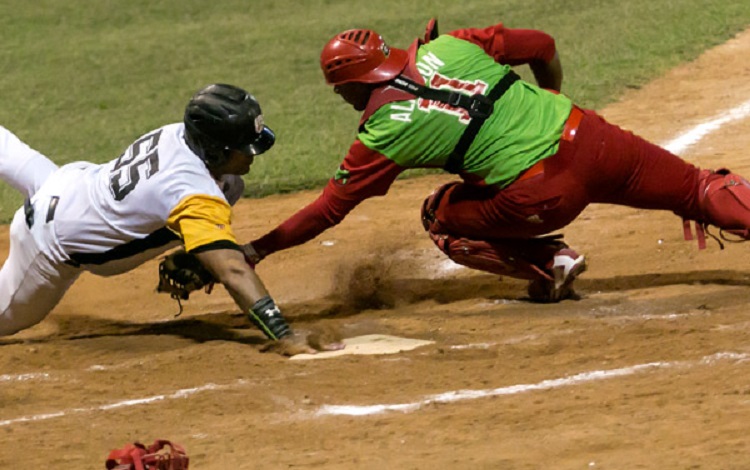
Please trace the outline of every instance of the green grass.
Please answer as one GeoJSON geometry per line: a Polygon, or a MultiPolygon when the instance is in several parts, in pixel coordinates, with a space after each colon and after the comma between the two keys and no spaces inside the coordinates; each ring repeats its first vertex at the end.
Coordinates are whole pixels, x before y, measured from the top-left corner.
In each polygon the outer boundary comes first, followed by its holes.
{"type": "MultiPolygon", "coordinates": [[[[186,99],[197,89],[210,82],[228,82],[248,88],[260,100],[268,123],[280,137],[273,151],[259,159],[247,179],[249,197],[321,186],[333,172],[355,134],[358,116],[325,85],[317,63],[321,47],[337,32],[353,27],[377,28],[392,45],[405,47],[423,31],[429,17],[438,16],[442,31],[469,26],[483,27],[502,20],[508,27],[544,29],[556,38],[565,71],[564,92],[586,107],[599,108],[616,99],[627,87],[638,87],[679,63],[693,59],[705,49],[721,43],[750,24],[750,2],[743,0],[539,0],[439,0],[426,2],[327,0],[217,0],[213,2],[194,0],[36,0],[32,2],[0,1],[0,123],[59,164],[77,160],[105,161],[115,157],[139,134],[164,124],[180,120],[186,99]]],[[[21,199],[8,185],[0,182],[0,221],[8,221],[21,199]]]]}

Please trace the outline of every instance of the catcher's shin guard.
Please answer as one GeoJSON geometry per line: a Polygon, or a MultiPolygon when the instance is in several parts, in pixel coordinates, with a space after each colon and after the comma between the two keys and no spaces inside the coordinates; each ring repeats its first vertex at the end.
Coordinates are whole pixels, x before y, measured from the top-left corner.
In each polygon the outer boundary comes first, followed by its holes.
{"type": "MultiPolygon", "coordinates": [[[[696,223],[699,245],[700,249],[706,246],[702,229],[708,224],[718,227],[724,240],[733,241],[725,237],[726,232],[739,238],[739,241],[750,240],[750,184],[745,178],[726,169],[720,169],[715,171],[707,170],[701,170],[699,177],[699,186],[698,203],[701,217],[696,223]]],[[[686,220],[685,227],[685,239],[693,238],[686,220]]]]}
{"type": "Polygon", "coordinates": [[[439,249],[445,253],[452,261],[467,267],[499,275],[531,280],[542,279],[552,281],[553,277],[538,266],[524,259],[513,245],[518,245],[526,240],[494,241],[474,240],[463,237],[459,237],[448,234],[438,234],[428,231],[430,237],[439,249]]]}
{"type": "Polygon", "coordinates": [[[572,287],[573,280],[586,269],[585,258],[571,249],[560,239],[561,235],[523,239],[509,239],[477,240],[446,233],[435,218],[435,211],[442,197],[454,183],[440,187],[424,201],[422,208],[422,224],[437,247],[456,263],[475,269],[499,275],[530,280],[528,291],[531,300],[539,302],[556,302],[568,298],[575,297],[572,287]]]}
{"type": "Polygon", "coordinates": [[[587,269],[585,257],[571,249],[554,237],[511,240],[475,240],[444,234],[438,234],[428,231],[430,238],[452,261],[470,268],[505,276],[529,280],[528,293],[532,301],[545,303],[556,302],[570,298],[577,298],[572,285],[574,280],[587,269]],[[549,259],[546,263],[532,263],[528,258],[549,259]]]}

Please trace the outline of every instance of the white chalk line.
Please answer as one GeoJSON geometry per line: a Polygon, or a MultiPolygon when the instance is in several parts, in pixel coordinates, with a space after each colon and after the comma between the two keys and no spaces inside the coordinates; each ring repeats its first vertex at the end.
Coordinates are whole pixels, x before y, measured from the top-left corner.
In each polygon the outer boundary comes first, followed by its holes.
{"type": "Polygon", "coordinates": [[[0,383],[5,382],[23,382],[28,381],[49,379],[50,375],[47,373],[25,373],[21,374],[15,374],[17,375],[6,374],[0,375],[0,383]]]}
{"type": "Polygon", "coordinates": [[[125,400],[92,407],[74,408],[48,413],[21,417],[12,419],[0,420],[0,427],[8,426],[20,423],[45,421],[50,419],[62,417],[75,414],[88,413],[99,411],[107,411],[115,409],[141,405],[145,405],[163,401],[184,398],[203,392],[210,391],[223,390],[235,388],[245,385],[248,381],[241,379],[236,382],[231,384],[219,385],[210,383],[199,387],[191,388],[181,389],[169,394],[156,395],[137,399],[125,400]]]}
{"type": "Polygon", "coordinates": [[[715,117],[692,128],[666,143],[661,146],[675,154],[679,154],[698,142],[706,136],[715,131],[727,123],[745,118],[750,116],[750,100],[719,114],[715,117]]]}
{"type": "Polygon", "coordinates": [[[497,344],[496,342],[490,342],[488,343],[475,343],[459,345],[453,345],[449,346],[449,349],[456,350],[484,349],[485,350],[497,344]]]}
{"type": "MultiPolygon", "coordinates": [[[[504,395],[513,395],[527,392],[545,390],[631,375],[648,370],[684,366],[713,366],[716,362],[729,360],[739,362],[747,362],[749,355],[731,352],[722,352],[691,362],[654,362],[616,369],[584,372],[572,376],[546,380],[533,384],[519,384],[494,389],[460,390],[431,395],[412,403],[365,405],[323,405],[312,415],[316,417],[331,415],[364,416],[394,411],[413,412],[431,403],[450,403],[504,395]]],[[[228,384],[207,384],[198,387],[181,389],[172,393],[155,395],[148,397],[118,401],[97,406],[72,408],[53,412],[0,420],[0,428],[16,424],[38,422],[79,414],[107,411],[141,405],[147,405],[170,400],[186,398],[199,393],[235,389],[247,385],[249,381],[242,379],[228,384]]]]}
{"type": "MultiPolygon", "coordinates": [[[[25,382],[43,380],[53,380],[53,375],[49,373],[30,372],[32,373],[10,374],[4,374],[0,375],[0,383],[21,382],[25,382]]],[[[103,371],[119,369],[127,366],[127,362],[123,362],[114,366],[98,365],[94,365],[86,369],[86,371],[103,371]]],[[[143,363],[138,360],[139,365],[143,363]]]]}
{"type": "Polygon", "coordinates": [[[567,377],[546,380],[533,384],[521,384],[492,389],[451,391],[439,394],[429,395],[422,399],[414,402],[394,404],[360,405],[322,405],[314,416],[338,415],[353,416],[363,416],[379,414],[395,411],[406,413],[416,411],[427,405],[437,403],[449,403],[497,396],[512,395],[534,391],[546,390],[596,381],[626,376],[653,369],[659,369],[683,366],[711,365],[720,360],[728,360],[743,361],[749,357],[745,354],[726,352],[705,357],[693,362],[654,362],[616,369],[585,372],[567,377]]]}
{"type": "MultiPolygon", "coordinates": [[[[0,375],[0,383],[25,382],[45,380],[54,380],[57,378],[52,374],[48,373],[30,372],[31,373],[11,374],[4,374],[0,375]]],[[[121,369],[129,366],[129,361],[124,361],[115,365],[93,365],[83,370],[93,372],[97,372],[121,369]]],[[[143,362],[139,360],[137,364],[142,366],[143,362]]]]}

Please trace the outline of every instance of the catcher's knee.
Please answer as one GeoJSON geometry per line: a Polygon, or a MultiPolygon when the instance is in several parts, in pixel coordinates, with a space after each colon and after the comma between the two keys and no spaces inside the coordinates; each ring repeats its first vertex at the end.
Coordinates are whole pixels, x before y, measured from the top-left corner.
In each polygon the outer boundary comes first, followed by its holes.
{"type": "Polygon", "coordinates": [[[750,184],[745,178],[726,169],[720,169],[715,171],[703,170],[699,178],[699,207],[704,221],[722,229],[733,230],[750,230],[750,184]]]}
{"type": "Polygon", "coordinates": [[[436,233],[428,229],[429,236],[440,250],[456,263],[470,268],[492,273],[498,275],[530,280],[554,280],[547,266],[553,258],[555,253],[567,246],[563,243],[550,237],[539,239],[494,241],[476,240],[445,234],[436,233]]]}

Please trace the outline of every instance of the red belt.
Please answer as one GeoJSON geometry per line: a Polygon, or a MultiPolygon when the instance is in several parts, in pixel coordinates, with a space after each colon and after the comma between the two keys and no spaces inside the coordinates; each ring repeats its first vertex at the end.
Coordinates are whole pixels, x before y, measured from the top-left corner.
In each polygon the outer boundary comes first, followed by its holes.
{"type": "Polygon", "coordinates": [[[544,172],[544,163],[543,165],[544,160],[541,160],[526,170],[522,173],[520,175],[515,181],[522,181],[531,178],[544,172]]]}
{"type": "MultiPolygon", "coordinates": [[[[571,110],[570,114],[564,125],[563,131],[561,136],[561,140],[569,142],[573,141],[579,126],[585,114],[580,108],[574,106],[571,110]]],[[[544,160],[541,160],[526,170],[518,177],[516,181],[520,181],[529,179],[544,172],[544,160]]]]}
{"type": "Polygon", "coordinates": [[[563,129],[561,140],[572,142],[574,139],[579,126],[585,114],[580,108],[574,106],[571,111],[563,129]]]}

